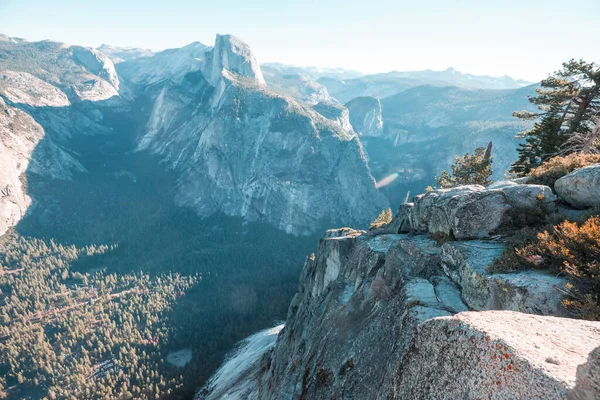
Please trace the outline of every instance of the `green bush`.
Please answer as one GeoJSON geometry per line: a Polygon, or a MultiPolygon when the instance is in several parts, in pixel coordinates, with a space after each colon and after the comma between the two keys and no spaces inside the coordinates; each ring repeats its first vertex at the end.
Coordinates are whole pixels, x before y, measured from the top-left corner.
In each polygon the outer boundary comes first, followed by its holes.
{"type": "Polygon", "coordinates": [[[455,156],[455,162],[451,167],[451,173],[444,170],[439,177],[436,177],[436,181],[441,188],[449,188],[462,185],[466,185],[477,184],[486,186],[492,183],[491,177],[492,173],[491,143],[488,149],[481,147],[476,149],[473,155],[466,153],[463,157],[455,156]]]}

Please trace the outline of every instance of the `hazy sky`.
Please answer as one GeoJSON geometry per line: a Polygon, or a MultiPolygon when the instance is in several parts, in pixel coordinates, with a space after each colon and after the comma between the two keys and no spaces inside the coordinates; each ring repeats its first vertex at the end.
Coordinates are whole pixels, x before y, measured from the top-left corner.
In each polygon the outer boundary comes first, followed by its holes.
{"type": "Polygon", "coordinates": [[[215,33],[233,33],[248,42],[260,62],[277,61],[290,64],[341,67],[367,72],[383,72],[394,70],[446,69],[451,66],[463,72],[490,75],[506,75],[537,81],[560,67],[562,62],[571,58],[582,58],[592,61],[600,61],[600,0],[329,0],[314,1],[238,0],[91,0],[0,0],[0,32],[33,40],[50,39],[95,47],[103,43],[157,49],[177,47],[196,41],[212,45],[215,33]]]}

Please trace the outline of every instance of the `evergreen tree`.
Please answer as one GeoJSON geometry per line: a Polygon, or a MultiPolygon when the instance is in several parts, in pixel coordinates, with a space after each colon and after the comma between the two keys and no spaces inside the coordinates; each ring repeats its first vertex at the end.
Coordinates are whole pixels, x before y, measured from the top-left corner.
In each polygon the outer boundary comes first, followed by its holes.
{"type": "Polygon", "coordinates": [[[491,155],[492,149],[492,142],[490,142],[487,148],[481,147],[477,148],[473,155],[466,153],[463,157],[455,156],[455,162],[451,167],[452,174],[446,171],[442,171],[440,176],[436,178],[438,185],[442,188],[448,188],[463,185],[478,184],[486,186],[492,183],[491,177],[492,175],[492,159],[491,155]]]}
{"type": "Polygon", "coordinates": [[[525,175],[532,169],[556,155],[578,152],[588,153],[596,151],[598,147],[598,132],[596,128],[596,119],[600,114],[600,67],[593,63],[588,63],[581,60],[571,60],[563,64],[562,70],[556,72],[541,83],[541,87],[537,89],[537,96],[529,98],[529,101],[537,106],[539,112],[518,111],[512,114],[516,117],[523,120],[536,120],[533,128],[520,133],[519,137],[525,138],[525,142],[518,147],[519,158],[511,167],[511,172],[520,176],[525,175]]]}

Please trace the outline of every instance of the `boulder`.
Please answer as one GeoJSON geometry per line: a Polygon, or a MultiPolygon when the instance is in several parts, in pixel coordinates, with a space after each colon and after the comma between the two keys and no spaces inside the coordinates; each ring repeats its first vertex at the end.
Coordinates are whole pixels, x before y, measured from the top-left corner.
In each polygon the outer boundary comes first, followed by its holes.
{"type": "Polygon", "coordinates": [[[519,184],[507,181],[502,181],[485,188],[479,185],[469,185],[456,187],[448,189],[440,189],[416,196],[414,200],[414,205],[402,205],[395,219],[390,225],[402,232],[410,229],[423,233],[440,233],[458,239],[479,239],[488,237],[499,229],[502,224],[509,221],[508,211],[513,209],[549,212],[555,209],[556,197],[548,186],[519,184]]]}
{"type": "Polygon", "coordinates": [[[529,208],[533,209],[540,207],[546,211],[550,211],[554,210],[557,198],[557,197],[552,191],[550,187],[542,185],[520,184],[513,181],[499,181],[487,187],[487,190],[495,189],[499,190],[505,194],[512,207],[519,208],[529,208]]]}
{"type": "Polygon", "coordinates": [[[507,311],[462,312],[453,316],[430,319],[419,326],[414,334],[406,355],[398,371],[391,399],[503,399],[598,399],[598,378],[589,372],[597,370],[597,362],[589,361],[600,344],[600,322],[595,322],[530,315],[507,311]],[[591,367],[577,367],[588,362],[591,367]]]}
{"type": "Polygon", "coordinates": [[[505,212],[512,207],[505,195],[500,190],[487,190],[481,185],[469,185],[446,189],[441,189],[416,196],[414,200],[414,206],[411,213],[411,226],[419,232],[442,233],[446,235],[453,236],[457,239],[482,238],[487,237],[501,225],[505,212]]]}
{"type": "Polygon", "coordinates": [[[575,208],[585,208],[600,207],[600,164],[593,164],[572,172],[556,181],[554,185],[554,188],[559,198],[575,208]]]}

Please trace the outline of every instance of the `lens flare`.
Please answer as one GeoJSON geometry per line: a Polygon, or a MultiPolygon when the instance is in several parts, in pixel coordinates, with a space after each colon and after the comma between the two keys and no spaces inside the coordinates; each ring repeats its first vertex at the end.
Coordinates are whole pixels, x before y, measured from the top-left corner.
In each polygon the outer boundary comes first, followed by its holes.
{"type": "Polygon", "coordinates": [[[399,177],[398,173],[393,173],[383,178],[379,181],[377,182],[375,187],[378,189],[386,186],[390,184],[396,179],[399,177]]]}

